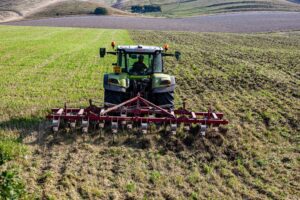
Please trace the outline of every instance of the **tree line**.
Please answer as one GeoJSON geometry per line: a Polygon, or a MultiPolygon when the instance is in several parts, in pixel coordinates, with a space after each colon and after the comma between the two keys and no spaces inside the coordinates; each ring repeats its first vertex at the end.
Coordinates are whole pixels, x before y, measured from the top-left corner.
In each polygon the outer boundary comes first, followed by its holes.
{"type": "Polygon", "coordinates": [[[161,12],[161,7],[156,5],[146,5],[142,6],[138,5],[135,5],[131,7],[131,11],[134,13],[140,13],[155,12],[161,12]]]}

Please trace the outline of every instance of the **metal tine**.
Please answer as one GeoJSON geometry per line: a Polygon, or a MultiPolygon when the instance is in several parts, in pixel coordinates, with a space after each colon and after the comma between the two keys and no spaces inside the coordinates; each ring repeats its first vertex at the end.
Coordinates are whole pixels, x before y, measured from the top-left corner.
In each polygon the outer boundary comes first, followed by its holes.
{"type": "Polygon", "coordinates": [[[207,125],[200,125],[200,132],[201,136],[205,137],[204,136],[206,135],[207,125]]]}
{"type": "Polygon", "coordinates": [[[71,129],[75,129],[76,127],[76,121],[72,121],[74,122],[70,122],[70,127],[71,129]]]}
{"type": "Polygon", "coordinates": [[[171,132],[174,136],[175,134],[176,136],[177,123],[172,123],[170,124],[171,132]]]}
{"type": "Polygon", "coordinates": [[[133,124],[131,123],[127,123],[127,129],[132,130],[133,128],[133,124]]]}
{"type": "MultiPolygon", "coordinates": [[[[52,131],[54,132],[58,132],[60,124],[60,118],[58,119],[53,119],[52,122],[52,131]]],[[[65,109],[60,108],[56,113],[58,115],[62,115],[62,114],[64,110],[65,109]]]]}
{"type": "Polygon", "coordinates": [[[147,134],[148,125],[147,121],[146,123],[141,122],[141,130],[142,134],[147,134]]]}
{"type": "MultiPolygon", "coordinates": [[[[119,116],[123,117],[127,117],[127,114],[125,113],[121,113],[121,115],[119,116]]],[[[125,126],[127,123],[125,120],[121,122],[122,126],[125,126]]]]}
{"type": "Polygon", "coordinates": [[[52,131],[54,132],[58,132],[60,123],[60,119],[55,120],[54,118],[52,121],[52,131]]]}
{"type": "Polygon", "coordinates": [[[84,120],[83,118],[82,123],[82,132],[84,133],[88,133],[89,121],[88,120],[84,120]]]}
{"type": "Polygon", "coordinates": [[[190,131],[191,126],[188,124],[184,124],[184,130],[186,131],[190,131]]]}
{"type": "Polygon", "coordinates": [[[99,128],[102,129],[105,127],[105,122],[104,121],[100,121],[99,124],[99,128]]]}
{"type": "Polygon", "coordinates": [[[115,134],[117,134],[118,130],[118,122],[113,122],[112,120],[111,125],[112,133],[115,134]]]}

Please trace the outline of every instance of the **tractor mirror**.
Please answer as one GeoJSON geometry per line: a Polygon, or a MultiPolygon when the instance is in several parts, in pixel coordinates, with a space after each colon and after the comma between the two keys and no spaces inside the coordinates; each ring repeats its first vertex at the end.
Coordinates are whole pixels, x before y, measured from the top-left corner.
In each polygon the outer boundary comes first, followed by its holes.
{"type": "Polygon", "coordinates": [[[100,58],[103,58],[106,54],[106,48],[100,48],[99,54],[100,52],[100,58]]]}
{"type": "Polygon", "coordinates": [[[175,53],[175,57],[177,61],[179,61],[181,57],[181,52],[177,51],[175,53]]]}

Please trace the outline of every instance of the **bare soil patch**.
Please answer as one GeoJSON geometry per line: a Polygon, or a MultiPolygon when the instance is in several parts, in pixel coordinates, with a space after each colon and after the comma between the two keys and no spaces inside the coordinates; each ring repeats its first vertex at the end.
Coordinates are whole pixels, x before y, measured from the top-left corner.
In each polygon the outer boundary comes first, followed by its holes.
{"type": "Polygon", "coordinates": [[[129,17],[105,16],[97,17],[99,16],[79,16],[33,20],[4,23],[9,25],[30,26],[43,26],[66,27],[78,27],[101,28],[124,29],[131,29],[135,30],[139,29],[146,30],[171,30],[182,31],[205,32],[235,32],[240,33],[263,32],[283,31],[294,30],[300,30],[300,12],[247,12],[243,13],[239,13],[223,14],[174,19],[162,18],[129,17]]]}

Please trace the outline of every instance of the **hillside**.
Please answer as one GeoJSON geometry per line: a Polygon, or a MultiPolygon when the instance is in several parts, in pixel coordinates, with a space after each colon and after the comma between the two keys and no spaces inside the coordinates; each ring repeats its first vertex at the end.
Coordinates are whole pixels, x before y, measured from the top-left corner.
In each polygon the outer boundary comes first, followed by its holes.
{"type": "Polygon", "coordinates": [[[75,15],[90,14],[94,12],[95,8],[99,7],[103,7],[107,9],[109,14],[124,15],[129,15],[126,12],[113,8],[108,5],[106,5],[104,1],[90,0],[92,1],[86,0],[88,1],[80,0],[46,0],[4,0],[0,2],[0,22],[6,21],[17,20],[27,18],[55,17],[62,16],[71,15],[75,15]]]}
{"type": "Polygon", "coordinates": [[[298,1],[276,0],[253,0],[249,1],[235,0],[187,0],[165,0],[161,1],[131,0],[118,1],[114,0],[35,0],[2,0],[0,3],[0,22],[30,18],[51,17],[70,15],[90,14],[97,7],[105,7],[109,12],[109,14],[126,15],[131,11],[131,5],[160,5],[162,9],[162,12],[156,13],[146,13],[146,15],[172,17],[180,17],[204,14],[223,13],[229,12],[246,11],[300,11],[300,6],[298,1]]]}
{"type": "MultiPolygon", "coordinates": [[[[234,34],[133,31],[62,28],[22,27],[0,26],[0,72],[3,77],[0,81],[0,88],[2,92],[0,99],[0,158],[1,172],[8,169],[21,177],[14,182],[26,182],[25,188],[29,199],[40,197],[48,199],[214,199],[297,199],[299,195],[299,121],[299,94],[300,32],[261,34],[234,34]],[[161,45],[168,42],[172,50],[182,50],[182,60],[177,64],[171,59],[167,59],[166,70],[177,77],[176,101],[179,105],[184,98],[188,99],[188,107],[198,110],[205,110],[211,103],[217,110],[225,113],[226,118],[230,120],[230,125],[219,132],[210,131],[205,138],[195,135],[180,134],[175,137],[166,137],[162,132],[156,132],[143,138],[129,137],[124,133],[117,138],[114,145],[109,131],[105,132],[106,137],[99,133],[83,134],[79,132],[63,132],[53,135],[48,129],[44,117],[50,108],[62,105],[66,101],[75,106],[86,105],[90,98],[100,101],[103,97],[102,80],[103,73],[111,71],[112,57],[100,61],[98,57],[98,47],[108,46],[113,39],[119,44],[150,44],[161,45]]],[[[8,175],[1,173],[0,183],[8,175]]],[[[19,189],[20,194],[25,194],[19,189]]]]}
{"type": "Polygon", "coordinates": [[[243,11],[279,11],[300,11],[300,7],[299,2],[295,1],[279,0],[253,0],[249,1],[239,0],[185,0],[157,0],[151,1],[130,0],[126,1],[120,1],[123,3],[115,4],[113,5],[117,7],[126,10],[130,10],[132,5],[161,5],[162,13],[149,13],[147,14],[157,16],[178,17],[189,16],[203,14],[208,14],[221,13],[243,11]]]}

